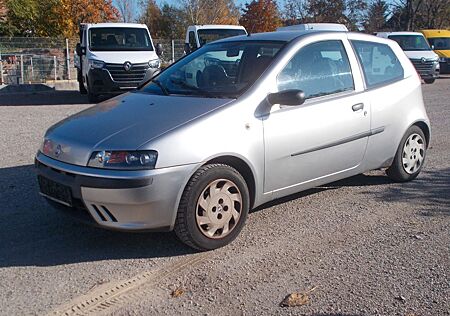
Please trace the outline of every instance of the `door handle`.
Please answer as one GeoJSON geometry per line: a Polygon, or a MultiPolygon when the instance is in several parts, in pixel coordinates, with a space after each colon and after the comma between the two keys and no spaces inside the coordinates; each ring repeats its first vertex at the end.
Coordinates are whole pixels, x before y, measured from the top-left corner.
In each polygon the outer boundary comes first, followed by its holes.
{"type": "Polygon", "coordinates": [[[353,104],[352,109],[355,113],[356,112],[363,109],[364,108],[364,104],[363,103],[359,103],[354,105],[353,104]]]}

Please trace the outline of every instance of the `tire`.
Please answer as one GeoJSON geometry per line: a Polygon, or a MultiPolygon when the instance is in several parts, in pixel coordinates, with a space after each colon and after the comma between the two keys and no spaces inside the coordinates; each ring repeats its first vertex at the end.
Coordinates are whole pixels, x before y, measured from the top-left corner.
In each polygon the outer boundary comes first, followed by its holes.
{"type": "Polygon", "coordinates": [[[77,74],[77,78],[79,85],[79,90],[80,94],[85,95],[87,94],[87,91],[82,81],[82,76],[80,70],[77,74]]]}
{"type": "Polygon", "coordinates": [[[431,84],[435,82],[435,79],[424,79],[424,82],[427,84],[431,84]]]}
{"type": "Polygon", "coordinates": [[[96,94],[89,90],[89,86],[87,91],[88,101],[91,103],[98,103],[100,99],[98,94],[96,94]]]}
{"type": "Polygon", "coordinates": [[[244,179],[238,171],[228,165],[218,164],[210,164],[202,167],[191,177],[183,193],[179,206],[174,229],[177,236],[183,243],[195,249],[203,251],[211,250],[222,247],[230,243],[238,236],[244,225],[248,214],[250,201],[248,188],[244,179]]]}
{"type": "Polygon", "coordinates": [[[419,127],[414,125],[409,128],[403,137],[397,150],[393,163],[386,171],[387,175],[393,180],[397,182],[403,182],[410,181],[416,178],[422,169],[425,159],[427,146],[426,139],[423,132],[419,127]]]}

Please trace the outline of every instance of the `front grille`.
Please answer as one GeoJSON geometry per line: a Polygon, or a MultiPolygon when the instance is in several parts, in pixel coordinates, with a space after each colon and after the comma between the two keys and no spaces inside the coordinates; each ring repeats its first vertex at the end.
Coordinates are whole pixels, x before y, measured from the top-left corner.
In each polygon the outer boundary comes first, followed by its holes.
{"type": "Polygon", "coordinates": [[[118,83],[122,87],[127,87],[131,88],[136,87],[144,80],[146,73],[149,67],[147,63],[133,64],[130,70],[126,71],[123,64],[111,64],[107,63],[106,68],[109,72],[114,82],[118,83]]]}
{"type": "Polygon", "coordinates": [[[422,62],[422,60],[413,60],[415,59],[411,60],[414,66],[419,73],[420,74],[430,74],[432,71],[434,62],[432,61],[428,61],[422,62]]]}

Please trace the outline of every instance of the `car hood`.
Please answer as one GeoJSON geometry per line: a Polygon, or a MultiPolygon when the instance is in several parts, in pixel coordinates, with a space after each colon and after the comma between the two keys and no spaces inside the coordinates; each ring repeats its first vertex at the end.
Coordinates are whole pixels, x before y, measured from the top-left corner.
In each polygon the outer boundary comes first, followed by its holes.
{"type": "Polygon", "coordinates": [[[450,50],[435,50],[436,53],[441,57],[450,58],[450,50]]]}
{"type": "Polygon", "coordinates": [[[136,150],[141,146],[155,138],[229,103],[232,99],[222,99],[179,96],[162,96],[145,94],[140,92],[134,92],[113,98],[67,118],[51,127],[44,136],[47,143],[47,147],[41,146],[41,152],[52,158],[72,164],[86,166],[93,151],[108,150],[136,150]]]}
{"type": "Polygon", "coordinates": [[[146,63],[151,60],[158,59],[158,57],[155,51],[97,51],[89,53],[89,59],[92,59],[104,61],[105,63],[124,64],[127,60],[133,64],[140,63],[146,63]]]}
{"type": "Polygon", "coordinates": [[[437,54],[434,52],[430,50],[431,51],[405,51],[405,54],[411,59],[420,59],[424,58],[428,60],[434,59],[432,60],[434,60],[438,58],[437,54]]]}

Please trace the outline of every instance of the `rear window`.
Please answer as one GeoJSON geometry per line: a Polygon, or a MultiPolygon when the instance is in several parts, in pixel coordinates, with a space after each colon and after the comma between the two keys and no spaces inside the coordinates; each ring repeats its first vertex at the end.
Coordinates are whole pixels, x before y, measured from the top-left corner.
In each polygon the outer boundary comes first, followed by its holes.
{"type": "Polygon", "coordinates": [[[388,45],[384,44],[362,41],[352,41],[352,45],[354,46],[358,58],[362,67],[366,82],[366,83],[369,88],[389,83],[395,81],[400,80],[404,78],[404,70],[396,55],[388,45]]]}

